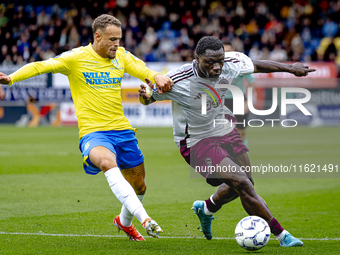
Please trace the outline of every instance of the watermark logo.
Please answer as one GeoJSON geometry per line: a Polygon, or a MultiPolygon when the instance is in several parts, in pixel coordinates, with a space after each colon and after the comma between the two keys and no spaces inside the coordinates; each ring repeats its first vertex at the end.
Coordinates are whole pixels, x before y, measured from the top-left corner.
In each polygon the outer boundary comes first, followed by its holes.
{"type": "MultiPolygon", "coordinates": [[[[202,82],[197,83],[206,87],[199,89],[205,92],[200,95],[201,102],[201,115],[207,115],[207,94],[211,98],[217,107],[218,102],[216,102],[214,95],[217,97],[221,106],[223,106],[222,99],[217,90],[222,88],[224,92],[229,89],[233,96],[233,114],[244,115],[245,111],[244,103],[245,99],[244,95],[241,89],[236,86],[227,84],[217,84],[213,87],[202,82]]],[[[302,88],[283,87],[281,90],[281,115],[285,116],[287,113],[287,104],[294,104],[305,116],[312,115],[302,104],[309,102],[311,98],[311,94],[309,90],[302,88]],[[300,93],[306,96],[302,98],[287,98],[287,93],[300,93]]],[[[253,88],[249,87],[247,96],[248,108],[251,113],[261,116],[267,116],[275,112],[278,106],[278,88],[272,88],[272,104],[270,109],[262,110],[255,109],[253,102],[253,88]]],[[[264,124],[264,120],[258,119],[250,119],[247,124],[252,127],[262,127],[264,124]]],[[[294,127],[298,124],[296,120],[292,119],[281,120],[281,125],[285,127],[294,127]]],[[[226,119],[214,119],[214,126],[227,124],[230,121],[226,119]]],[[[265,121],[270,121],[273,127],[275,121],[280,121],[279,119],[266,119],[265,121]]],[[[236,124],[241,124],[246,125],[245,120],[244,123],[233,123],[236,124]]]]}

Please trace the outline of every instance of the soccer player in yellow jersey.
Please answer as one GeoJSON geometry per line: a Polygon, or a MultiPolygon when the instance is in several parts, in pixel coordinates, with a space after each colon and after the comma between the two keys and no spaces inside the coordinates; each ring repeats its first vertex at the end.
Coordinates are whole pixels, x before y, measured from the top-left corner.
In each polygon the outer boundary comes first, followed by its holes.
{"type": "MultiPolygon", "coordinates": [[[[96,18],[92,25],[94,37],[94,43],[84,47],[77,48],[45,61],[30,63],[8,76],[0,72],[0,83],[9,85],[45,73],[61,73],[68,76],[79,127],[79,147],[83,155],[83,166],[86,173],[94,175],[103,170],[110,187],[114,194],[123,205],[120,214],[115,217],[114,224],[118,229],[123,231],[129,236],[130,240],[146,241],[131,223],[134,216],[140,221],[150,236],[157,237],[162,230],[155,221],[150,218],[141,203],[146,191],[144,161],[143,155],[139,148],[134,129],[124,115],[121,96],[121,80],[125,72],[142,80],[147,78],[155,82],[159,93],[168,92],[173,84],[171,79],[147,68],[143,62],[118,45],[122,35],[121,22],[113,16],[104,14],[96,18]]],[[[4,100],[5,94],[0,84],[0,99],[4,100]]]]}

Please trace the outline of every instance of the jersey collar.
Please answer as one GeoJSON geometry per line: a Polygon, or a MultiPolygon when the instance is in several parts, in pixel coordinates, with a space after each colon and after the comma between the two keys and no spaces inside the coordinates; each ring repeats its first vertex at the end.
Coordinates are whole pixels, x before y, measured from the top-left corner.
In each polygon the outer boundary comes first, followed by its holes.
{"type": "Polygon", "coordinates": [[[92,43],[89,43],[89,45],[87,47],[92,55],[96,58],[103,59],[102,57],[98,55],[98,52],[97,54],[93,48],[93,47],[92,43]]]}
{"type": "Polygon", "coordinates": [[[196,65],[196,61],[195,58],[192,62],[192,66],[193,72],[195,76],[195,77],[199,77],[200,79],[200,77],[197,72],[195,65],[196,65]]]}
{"type": "Polygon", "coordinates": [[[99,55],[98,54],[93,48],[92,42],[91,44],[90,42],[88,46],[85,47],[90,51],[91,55],[95,57],[95,58],[101,60],[101,61],[105,60],[103,61],[107,61],[111,62],[111,59],[107,58],[104,58],[99,55]]]}

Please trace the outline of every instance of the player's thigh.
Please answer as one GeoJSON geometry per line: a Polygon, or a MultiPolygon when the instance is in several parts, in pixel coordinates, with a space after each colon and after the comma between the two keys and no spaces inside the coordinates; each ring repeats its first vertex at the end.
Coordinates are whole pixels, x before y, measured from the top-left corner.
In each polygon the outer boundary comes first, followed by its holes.
{"type": "Polygon", "coordinates": [[[137,194],[144,194],[145,190],[146,190],[145,177],[145,172],[144,161],[143,163],[135,167],[129,168],[122,168],[121,171],[124,177],[131,185],[134,189],[137,194]]]}
{"type": "Polygon", "coordinates": [[[89,153],[89,158],[92,163],[104,172],[112,168],[117,167],[116,155],[109,149],[105,147],[101,146],[96,146],[91,149],[89,153]]]}
{"type": "Polygon", "coordinates": [[[79,144],[79,148],[82,153],[83,159],[83,167],[86,173],[93,175],[97,174],[102,171],[106,171],[114,167],[117,167],[116,156],[116,152],[114,148],[114,142],[107,136],[107,132],[94,132],[86,135],[80,139],[79,144]]]}
{"type": "Polygon", "coordinates": [[[231,158],[227,157],[226,157],[220,162],[219,166],[220,164],[222,171],[217,171],[212,174],[211,174],[210,178],[214,178],[219,180],[224,183],[225,183],[233,188],[237,191],[244,190],[245,188],[246,190],[249,185],[253,185],[246,173],[242,171],[241,166],[240,166],[234,162],[231,158]]]}
{"type": "Polygon", "coordinates": [[[138,142],[134,132],[131,130],[125,130],[121,132],[120,132],[115,146],[115,150],[117,153],[117,162],[120,168],[123,169],[127,169],[138,168],[139,170],[134,172],[138,173],[143,172],[144,172],[144,168],[144,163],[143,165],[144,161],[144,157],[138,145],[138,142]],[[143,168],[143,170],[140,170],[141,168],[143,168]],[[143,167],[138,166],[142,165],[143,167]]]}
{"type": "Polygon", "coordinates": [[[242,170],[245,171],[246,174],[253,184],[254,184],[254,181],[252,177],[251,166],[250,160],[247,152],[246,152],[242,154],[237,156],[234,160],[236,164],[243,167],[242,170]]]}

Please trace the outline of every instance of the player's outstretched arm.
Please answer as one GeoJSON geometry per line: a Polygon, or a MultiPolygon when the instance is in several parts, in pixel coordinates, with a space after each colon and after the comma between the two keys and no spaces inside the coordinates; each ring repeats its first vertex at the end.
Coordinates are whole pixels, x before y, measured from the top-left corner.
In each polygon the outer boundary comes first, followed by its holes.
{"type": "MultiPolygon", "coordinates": [[[[152,92],[152,89],[153,85],[151,81],[147,78],[145,78],[147,85],[144,84],[140,85],[139,94],[139,101],[144,105],[148,105],[156,101],[152,96],[152,94],[153,93],[147,93],[147,87],[145,86],[149,86],[150,89],[151,87],[151,92],[152,92]]],[[[150,91],[149,89],[148,91],[150,91]]]]}
{"type": "Polygon", "coordinates": [[[288,72],[293,74],[298,77],[306,76],[311,72],[313,72],[317,70],[315,69],[309,69],[309,67],[304,65],[304,64],[298,62],[293,64],[289,64],[277,62],[276,61],[264,60],[253,60],[254,68],[254,73],[261,73],[282,72],[288,72]]]}

